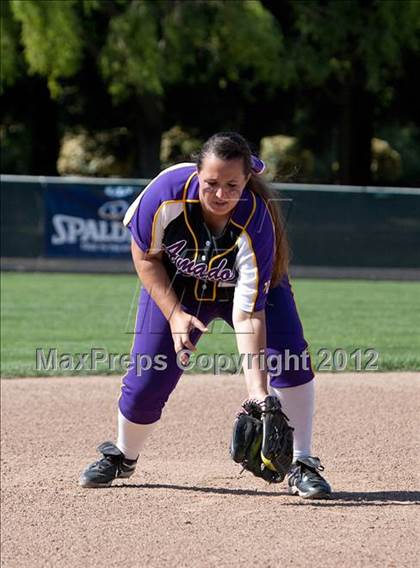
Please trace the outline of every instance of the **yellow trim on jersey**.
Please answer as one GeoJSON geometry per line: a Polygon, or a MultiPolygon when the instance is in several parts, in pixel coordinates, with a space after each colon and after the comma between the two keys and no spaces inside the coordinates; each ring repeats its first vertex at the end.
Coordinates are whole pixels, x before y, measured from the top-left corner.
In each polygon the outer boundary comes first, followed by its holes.
{"type": "Polygon", "coordinates": [[[246,222],[243,226],[237,223],[231,219],[228,221],[231,223],[242,230],[246,229],[255,212],[256,208],[256,199],[255,195],[252,191],[251,193],[253,200],[253,204],[251,212],[246,222]]]}
{"type": "Polygon", "coordinates": [[[161,209],[164,205],[172,203],[177,203],[194,202],[197,200],[185,200],[181,199],[179,200],[167,200],[162,202],[156,211],[153,218],[152,227],[152,232],[151,243],[149,247],[148,248],[148,253],[153,247],[153,242],[154,242],[156,226],[158,217],[161,209]]]}
{"type": "Polygon", "coordinates": [[[164,205],[171,203],[175,203],[182,202],[182,200],[169,200],[167,201],[163,201],[158,208],[155,213],[153,219],[152,225],[152,229],[151,234],[152,232],[150,247],[149,245],[148,252],[153,248],[153,246],[155,238],[155,233],[157,221],[158,218],[161,210],[164,205]]]}
{"type": "MultiPolygon", "coordinates": [[[[230,219],[229,222],[230,222],[235,226],[241,229],[241,231],[244,231],[249,223],[255,211],[256,207],[256,200],[254,194],[252,194],[253,198],[253,207],[249,217],[243,227],[230,219]]],[[[224,256],[230,253],[237,245],[238,240],[240,236],[239,234],[235,242],[230,248],[223,252],[211,258],[209,262],[209,271],[210,269],[212,264],[215,260],[224,256]]]]}
{"type": "Polygon", "coordinates": [[[133,217],[141,201],[146,193],[153,187],[155,182],[160,178],[166,174],[174,171],[183,167],[194,166],[195,164],[191,162],[183,162],[169,167],[163,170],[147,184],[141,192],[137,197],[130,205],[127,210],[123,220],[124,227],[125,225],[126,227],[133,217]],[[128,217],[129,212],[130,216],[128,217]]]}
{"type": "Polygon", "coordinates": [[[255,193],[251,192],[253,199],[253,207],[251,213],[243,227],[234,221],[230,220],[231,223],[242,230],[242,231],[248,239],[249,245],[252,251],[256,270],[257,282],[256,290],[255,295],[253,302],[253,310],[254,312],[256,302],[258,297],[259,278],[259,274],[258,265],[256,261],[256,255],[253,247],[251,238],[249,234],[246,229],[255,212],[256,208],[256,200],[255,193]]]}
{"type": "Polygon", "coordinates": [[[227,249],[223,252],[211,258],[208,265],[209,271],[211,268],[211,267],[215,260],[224,256],[228,254],[237,246],[237,242],[239,238],[239,236],[238,236],[234,244],[228,249],[227,249]]]}
{"type": "MultiPolygon", "coordinates": [[[[253,206],[250,214],[244,226],[239,225],[231,219],[228,221],[242,230],[240,231],[243,232],[253,216],[256,209],[256,201],[255,194],[251,193],[253,200],[253,206]]],[[[211,258],[208,264],[208,269],[210,270],[214,262],[218,259],[230,253],[237,245],[238,240],[240,235],[239,234],[234,244],[230,248],[223,252],[211,258]]],[[[217,282],[213,282],[213,287],[212,298],[204,298],[200,301],[215,301],[217,294],[216,290],[217,288],[217,282]]],[[[198,296],[198,288],[199,280],[198,278],[194,287],[194,293],[197,300],[201,300],[198,296]]],[[[211,282],[210,280],[205,282],[211,282]]],[[[258,272],[258,267],[256,271],[258,272]]],[[[257,277],[258,280],[258,273],[257,277]]]]}
{"type": "MultiPolygon", "coordinates": [[[[198,254],[198,241],[195,234],[192,229],[189,223],[185,205],[184,206],[184,216],[185,222],[194,240],[196,252],[195,250],[194,262],[197,258],[198,254]]],[[[183,200],[185,204],[187,201],[186,199],[187,191],[193,177],[197,175],[197,172],[193,172],[188,179],[185,184],[183,194],[183,200]]],[[[199,202],[199,200],[191,200],[187,202],[199,202]]]]}
{"type": "MultiPolygon", "coordinates": [[[[208,265],[209,270],[211,269],[214,262],[218,259],[230,253],[237,245],[240,236],[239,234],[235,242],[230,248],[219,254],[211,258],[208,265]]],[[[244,226],[239,225],[231,219],[228,221],[235,226],[241,229],[241,234],[249,223],[255,211],[256,207],[256,199],[254,194],[252,192],[253,201],[253,205],[252,210],[244,226]]],[[[217,294],[216,290],[217,286],[217,282],[213,282],[213,298],[204,298],[200,301],[215,301],[217,294]]],[[[197,290],[199,281],[197,280],[194,288],[194,292],[197,300],[199,299],[198,297],[197,290]]],[[[257,268],[257,282],[258,280],[258,266],[257,268]]]]}
{"type": "Polygon", "coordinates": [[[203,281],[196,279],[196,282],[194,286],[194,291],[195,297],[197,301],[215,301],[216,299],[216,282],[212,282],[213,286],[212,297],[210,298],[205,298],[199,297],[197,288],[200,282],[207,283],[212,281],[203,281]]]}
{"type": "MultiPolygon", "coordinates": [[[[209,262],[209,270],[210,270],[213,263],[213,262],[219,258],[228,254],[237,246],[239,238],[242,235],[238,235],[237,239],[231,247],[211,258],[209,262]]],[[[247,220],[247,221],[243,227],[237,223],[234,222],[236,221],[231,221],[232,225],[236,225],[235,226],[240,228],[242,232],[243,232],[248,225],[251,219],[254,214],[257,204],[254,194],[252,194],[253,199],[254,197],[254,202],[251,213],[247,220]]]]}

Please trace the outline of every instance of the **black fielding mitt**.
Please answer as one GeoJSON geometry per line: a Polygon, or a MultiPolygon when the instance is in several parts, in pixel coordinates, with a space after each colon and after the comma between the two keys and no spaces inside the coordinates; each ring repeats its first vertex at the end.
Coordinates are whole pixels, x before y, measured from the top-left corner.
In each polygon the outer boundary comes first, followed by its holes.
{"type": "Polygon", "coordinates": [[[282,411],[280,401],[275,396],[267,396],[262,402],[251,399],[244,402],[234,421],[232,438],[230,446],[230,455],[234,461],[241,464],[245,470],[251,471],[255,476],[260,477],[269,482],[281,482],[287,474],[292,463],[293,453],[293,428],[289,426],[287,417],[282,411]]]}

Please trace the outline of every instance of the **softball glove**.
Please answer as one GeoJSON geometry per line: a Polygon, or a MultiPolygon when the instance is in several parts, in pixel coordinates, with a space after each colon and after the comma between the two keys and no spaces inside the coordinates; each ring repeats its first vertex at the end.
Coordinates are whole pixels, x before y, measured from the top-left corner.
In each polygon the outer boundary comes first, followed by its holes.
{"type": "Polygon", "coordinates": [[[244,470],[251,471],[255,476],[260,477],[269,482],[281,482],[289,471],[293,457],[293,429],[288,423],[288,418],[282,411],[280,401],[275,396],[267,396],[262,402],[250,398],[244,402],[240,411],[235,418],[230,448],[230,455],[234,461],[241,464],[244,470]]]}

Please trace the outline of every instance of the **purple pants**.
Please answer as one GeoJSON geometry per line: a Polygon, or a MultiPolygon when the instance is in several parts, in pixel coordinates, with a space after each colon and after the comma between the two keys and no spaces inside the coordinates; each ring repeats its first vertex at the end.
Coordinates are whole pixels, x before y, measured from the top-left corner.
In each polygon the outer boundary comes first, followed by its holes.
{"type": "MultiPolygon", "coordinates": [[[[140,293],[130,369],[123,378],[119,403],[119,407],[123,415],[132,422],[145,424],[159,421],[164,406],[183,373],[182,365],[178,364],[169,324],[156,304],[144,288],[140,293]]],[[[300,385],[312,380],[314,376],[301,323],[288,279],[284,278],[282,282],[269,292],[266,307],[267,343],[266,364],[270,377],[270,384],[275,387],[291,387],[300,385]]],[[[221,318],[232,327],[232,302],[209,302],[183,301],[183,309],[197,317],[206,325],[216,318],[221,318]]],[[[195,328],[190,334],[190,339],[195,346],[203,332],[195,328]]]]}

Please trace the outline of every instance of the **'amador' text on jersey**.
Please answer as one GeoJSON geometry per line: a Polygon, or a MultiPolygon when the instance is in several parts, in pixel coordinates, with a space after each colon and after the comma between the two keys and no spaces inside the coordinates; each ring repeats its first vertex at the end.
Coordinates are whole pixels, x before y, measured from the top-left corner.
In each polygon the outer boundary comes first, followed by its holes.
{"type": "Polygon", "coordinates": [[[235,306],[247,312],[259,311],[265,307],[273,267],[275,242],[274,225],[266,203],[262,197],[245,188],[222,234],[218,236],[213,235],[204,220],[199,199],[199,184],[195,164],[183,163],[166,169],[154,178],[128,209],[123,222],[130,230],[135,241],[142,251],[153,254],[163,251],[163,262],[170,278],[174,289],[181,301],[186,296],[198,301],[233,301],[235,306]]]}

